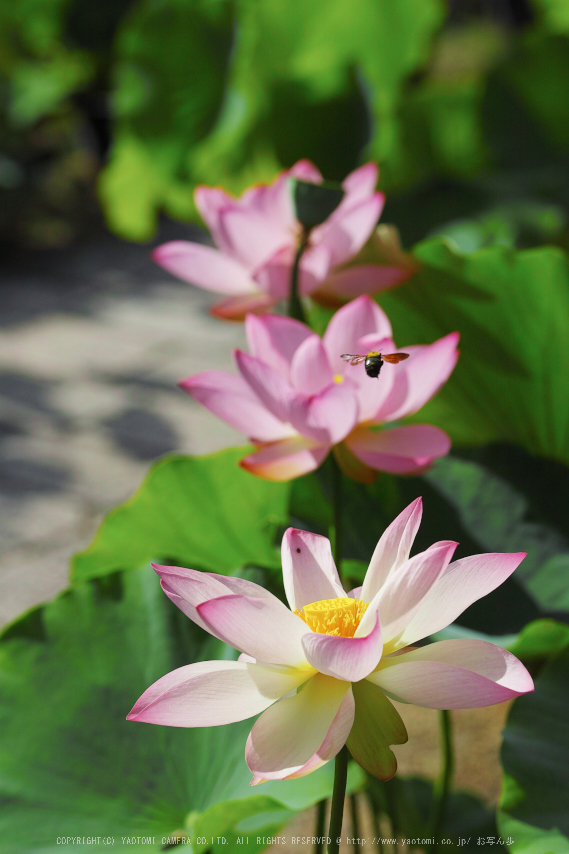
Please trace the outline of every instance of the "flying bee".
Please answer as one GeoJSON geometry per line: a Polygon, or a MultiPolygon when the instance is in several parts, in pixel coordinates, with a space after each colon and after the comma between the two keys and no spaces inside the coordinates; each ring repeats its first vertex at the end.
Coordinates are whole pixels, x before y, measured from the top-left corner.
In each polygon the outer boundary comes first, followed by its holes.
{"type": "Polygon", "coordinates": [[[357,365],[365,361],[365,370],[367,375],[372,378],[378,378],[383,364],[385,362],[396,364],[408,358],[410,354],[404,353],[383,354],[377,351],[371,351],[364,355],[344,354],[340,357],[351,365],[357,365]]]}

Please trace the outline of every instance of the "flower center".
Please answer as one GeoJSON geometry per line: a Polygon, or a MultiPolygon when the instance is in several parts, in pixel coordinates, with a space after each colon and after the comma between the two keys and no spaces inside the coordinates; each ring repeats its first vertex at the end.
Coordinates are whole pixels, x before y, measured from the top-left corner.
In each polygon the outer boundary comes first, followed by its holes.
{"type": "Polygon", "coordinates": [[[306,605],[300,610],[293,612],[307,624],[312,631],[319,633],[352,638],[368,606],[365,602],[346,597],[319,601],[306,605]]]}
{"type": "Polygon", "coordinates": [[[344,380],[344,376],[339,374],[336,374],[334,377],[334,382],[338,384],[342,383],[344,380]]]}

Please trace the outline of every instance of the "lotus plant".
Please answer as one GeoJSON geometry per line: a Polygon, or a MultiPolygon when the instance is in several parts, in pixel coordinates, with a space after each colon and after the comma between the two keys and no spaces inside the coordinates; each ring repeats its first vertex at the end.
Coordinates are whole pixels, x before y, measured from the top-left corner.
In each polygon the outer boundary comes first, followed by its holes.
{"type": "Polygon", "coordinates": [[[218,371],[206,371],[183,380],[180,385],[207,409],[250,438],[258,449],[240,462],[243,467],[257,476],[272,480],[289,480],[318,468],[333,448],[339,464],[348,475],[361,480],[371,480],[376,470],[399,474],[418,474],[450,449],[450,439],[442,429],[426,424],[400,425],[382,429],[387,422],[396,422],[418,411],[450,376],[457,359],[458,333],[452,333],[426,346],[404,346],[409,358],[397,365],[385,365],[378,379],[368,378],[362,365],[353,367],[341,359],[342,354],[395,350],[390,323],[382,309],[368,296],[361,296],[336,311],[322,339],[299,321],[275,315],[247,316],[245,325],[250,353],[238,350],[234,353],[240,376],[218,371]]]}
{"type": "Polygon", "coordinates": [[[245,752],[254,785],[267,780],[305,776],[337,755],[345,743],[354,758],[370,773],[384,780],[396,773],[396,759],[389,746],[407,741],[405,726],[391,700],[437,709],[473,708],[499,703],[533,690],[533,681],[523,665],[509,652],[483,640],[449,640],[413,646],[454,621],[464,609],[505,581],[524,558],[524,553],[475,555],[451,562],[456,542],[443,541],[410,558],[422,511],[421,499],[417,499],[396,518],[379,540],[361,588],[347,592],[342,587],[327,538],[289,527],[282,541],[282,570],[288,607],[271,593],[250,581],[171,566],[154,566],[166,595],[194,622],[241,653],[238,660],[203,661],[182,667],[162,677],[144,692],[128,716],[129,720],[180,727],[196,727],[227,724],[260,714],[250,733],[245,752]]]}
{"type": "MultiPolygon", "coordinates": [[[[300,160],[290,169],[281,173],[272,184],[251,187],[238,199],[218,188],[201,186],[195,190],[195,204],[212,236],[216,248],[192,241],[173,241],[159,246],[153,253],[154,260],[171,273],[202,288],[226,296],[211,310],[216,316],[231,319],[242,319],[247,312],[263,313],[289,296],[292,269],[296,252],[303,237],[303,229],[295,214],[290,184],[292,178],[320,185],[323,179],[317,168],[307,160],[300,160]]],[[[299,275],[299,292],[301,296],[319,293],[336,301],[340,293],[347,299],[395,285],[407,278],[412,271],[398,266],[362,265],[344,269],[343,265],[355,256],[373,233],[384,204],[384,195],[376,191],[378,169],[374,163],[369,163],[349,174],[343,183],[344,198],[325,221],[310,230],[300,264],[299,275]]]]}

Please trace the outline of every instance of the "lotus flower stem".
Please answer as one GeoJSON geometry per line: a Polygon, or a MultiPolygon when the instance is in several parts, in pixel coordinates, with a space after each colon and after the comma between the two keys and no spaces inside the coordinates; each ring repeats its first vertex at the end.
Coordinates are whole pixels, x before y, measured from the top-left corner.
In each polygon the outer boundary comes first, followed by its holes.
{"type": "Polygon", "coordinates": [[[349,752],[345,745],[335,758],[335,772],[333,792],[332,798],[329,831],[330,842],[328,848],[328,854],[338,854],[340,845],[346,787],[349,752]]]}
{"type": "Polygon", "coordinates": [[[288,310],[288,316],[304,323],[307,323],[306,317],[299,293],[299,279],[300,261],[305,250],[308,246],[309,234],[309,230],[304,228],[302,232],[298,247],[296,252],[291,274],[291,283],[288,310]]]}
{"type": "Polygon", "coordinates": [[[353,849],[354,854],[358,854],[361,850],[359,841],[360,839],[360,831],[358,811],[358,803],[357,794],[352,794],[350,797],[350,801],[352,825],[352,836],[354,840],[353,849]]]}
{"type": "Polygon", "coordinates": [[[454,768],[454,755],[452,739],[452,722],[449,710],[441,710],[439,714],[439,721],[442,740],[443,762],[440,776],[435,788],[436,803],[431,836],[433,841],[430,850],[430,854],[434,854],[439,848],[439,838],[445,822],[454,768]]]}
{"type": "Polygon", "coordinates": [[[316,825],[315,835],[316,841],[314,848],[314,854],[324,854],[325,827],[326,811],[327,800],[325,798],[317,804],[316,825]]]}

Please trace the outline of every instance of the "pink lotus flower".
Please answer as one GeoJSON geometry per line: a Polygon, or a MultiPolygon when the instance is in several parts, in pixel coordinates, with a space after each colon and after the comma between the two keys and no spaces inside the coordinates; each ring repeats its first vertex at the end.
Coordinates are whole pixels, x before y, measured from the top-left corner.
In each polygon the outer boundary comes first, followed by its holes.
{"type": "Polygon", "coordinates": [[[375,433],[374,426],[401,419],[419,410],[447,380],[457,361],[458,333],[452,333],[430,345],[404,347],[410,358],[398,365],[384,365],[378,380],[367,377],[363,365],[349,366],[341,358],[342,353],[364,354],[371,350],[396,351],[390,324],[384,312],[368,296],[362,296],[336,311],[322,339],[301,322],[275,315],[246,316],[246,331],[251,354],[236,350],[235,357],[241,376],[215,371],[200,372],[179,384],[210,411],[247,436],[259,447],[240,464],[252,473],[269,480],[288,480],[318,468],[333,446],[339,463],[349,476],[370,481],[377,470],[398,474],[418,474],[450,449],[450,439],[441,429],[428,425],[406,425],[375,433]]]}
{"type": "Polygon", "coordinates": [[[454,709],[493,705],[533,690],[533,681],[523,665],[509,652],[481,640],[446,640],[414,649],[408,646],[448,626],[465,608],[500,585],[520,563],[525,554],[481,554],[450,563],[456,542],[440,542],[410,559],[409,555],[422,515],[421,499],[416,500],[386,529],[375,550],[362,587],[347,594],[342,588],[327,538],[289,527],[282,542],[283,580],[289,608],[263,588],[249,581],[176,567],[154,566],[166,595],[199,626],[241,652],[239,660],[206,661],[184,666],[160,678],[137,701],[127,719],[172,726],[193,727],[228,724],[262,713],[252,729],[246,745],[246,761],[253,774],[252,785],[267,780],[304,776],[334,757],[345,743],[358,763],[375,776],[388,780],[396,771],[396,760],[389,746],[407,741],[406,727],[388,698],[429,708],[454,709]]]}
{"type": "MultiPolygon", "coordinates": [[[[237,199],[218,188],[199,186],[195,193],[195,203],[218,249],[187,241],[174,241],[159,246],[153,253],[154,260],[174,275],[205,289],[227,296],[211,310],[218,316],[241,320],[247,312],[263,313],[289,294],[291,269],[302,229],[294,214],[289,177],[318,184],[323,180],[319,171],[308,160],[300,160],[290,170],[282,172],[272,184],[252,187],[237,199]]],[[[384,194],[375,191],[379,171],[374,163],[369,163],[350,174],[342,184],[346,196],[325,222],[311,230],[308,246],[301,259],[299,285],[300,295],[307,295],[318,289],[329,279],[330,291],[335,297],[340,293],[349,298],[398,284],[410,275],[409,270],[391,266],[366,265],[343,270],[337,268],[356,255],[372,233],[384,204],[384,194]]]]}

